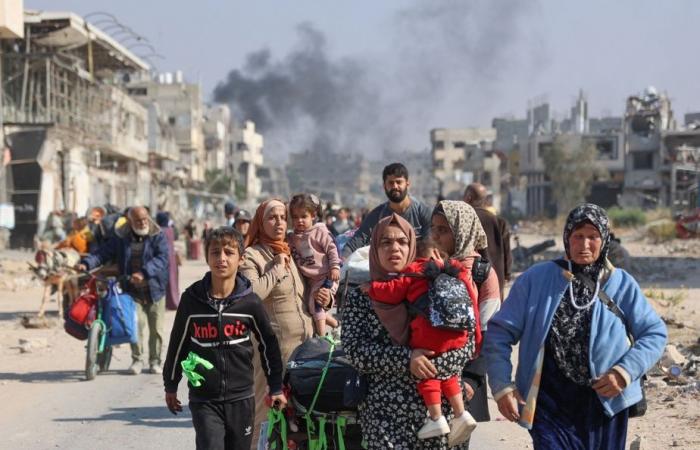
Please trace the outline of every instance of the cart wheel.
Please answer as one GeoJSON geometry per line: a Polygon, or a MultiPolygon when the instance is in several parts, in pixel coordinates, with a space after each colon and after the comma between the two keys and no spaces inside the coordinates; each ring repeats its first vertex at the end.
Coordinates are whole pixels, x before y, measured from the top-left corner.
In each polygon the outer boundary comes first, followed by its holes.
{"type": "Polygon", "coordinates": [[[110,365],[112,357],[112,346],[105,346],[104,351],[97,356],[97,361],[99,368],[99,372],[104,372],[109,370],[110,365]]]}
{"type": "Polygon", "coordinates": [[[95,378],[98,368],[97,364],[99,340],[100,340],[102,330],[102,326],[100,322],[96,321],[92,325],[89,332],[87,343],[86,361],[85,372],[87,381],[95,378]]]}

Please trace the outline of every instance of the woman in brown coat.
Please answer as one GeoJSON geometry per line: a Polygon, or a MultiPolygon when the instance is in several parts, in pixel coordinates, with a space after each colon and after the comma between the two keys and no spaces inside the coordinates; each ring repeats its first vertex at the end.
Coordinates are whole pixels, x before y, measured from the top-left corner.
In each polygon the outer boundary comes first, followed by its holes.
{"type": "MultiPolygon", "coordinates": [[[[279,343],[283,361],[285,365],[292,351],[313,334],[313,322],[304,301],[304,283],[290,255],[290,251],[286,241],[287,225],[287,212],[285,204],[277,199],[271,199],[259,205],[250,227],[246,240],[245,259],[240,270],[241,274],[250,280],[254,291],[261,299],[279,343]]],[[[256,408],[254,448],[257,444],[260,423],[266,420],[268,408],[264,403],[266,383],[266,378],[260,371],[259,358],[255,357],[255,388],[256,408]]]]}

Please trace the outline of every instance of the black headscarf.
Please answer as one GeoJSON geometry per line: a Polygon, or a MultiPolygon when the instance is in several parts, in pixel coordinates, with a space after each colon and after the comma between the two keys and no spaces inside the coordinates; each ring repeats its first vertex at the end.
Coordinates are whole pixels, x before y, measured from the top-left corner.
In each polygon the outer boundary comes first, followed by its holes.
{"type": "MultiPolygon", "coordinates": [[[[595,292],[587,287],[576,275],[565,292],[555,313],[548,335],[547,348],[562,373],[569,379],[579,385],[590,385],[590,372],[588,358],[593,299],[595,292]],[[571,297],[579,307],[578,309],[572,304],[571,297]]],[[[570,259],[574,275],[584,274],[598,282],[605,267],[610,241],[609,220],[604,209],[594,204],[587,203],[574,208],[568,215],[563,235],[563,239],[566,255],[570,259]],[[585,224],[591,224],[599,231],[602,240],[600,255],[592,264],[580,265],[571,261],[569,238],[575,229],[585,224]]]]}
{"type": "MultiPolygon", "coordinates": [[[[597,205],[589,203],[585,203],[573,209],[568,215],[564,229],[563,236],[563,242],[567,257],[571,260],[569,239],[574,230],[585,224],[591,224],[597,229],[601,236],[602,243],[599,257],[596,261],[588,265],[583,266],[577,264],[572,261],[572,265],[574,274],[581,272],[585,273],[595,281],[599,281],[598,280],[602,271],[605,266],[605,262],[609,251],[610,235],[609,219],[605,210],[597,205]]],[[[585,300],[591,300],[590,296],[585,300]]]]}

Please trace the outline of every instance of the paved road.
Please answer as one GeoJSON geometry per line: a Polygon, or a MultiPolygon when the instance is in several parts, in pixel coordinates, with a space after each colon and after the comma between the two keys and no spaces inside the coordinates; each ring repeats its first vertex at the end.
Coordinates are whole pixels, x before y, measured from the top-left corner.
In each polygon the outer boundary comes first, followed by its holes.
{"type": "MultiPolygon", "coordinates": [[[[15,292],[0,292],[0,434],[3,438],[0,447],[27,450],[57,448],[76,450],[101,448],[140,449],[194,449],[194,435],[188,410],[177,416],[171,415],[164,406],[161,376],[146,374],[132,376],[125,374],[131,360],[128,345],[116,349],[111,371],[100,375],[93,381],[84,381],[84,343],[71,338],[60,328],[28,330],[19,325],[19,316],[37,310],[41,288],[37,286],[15,292]],[[20,353],[17,344],[20,338],[45,338],[50,346],[28,353],[20,353]]],[[[472,448],[485,448],[499,450],[527,448],[527,434],[514,425],[499,421],[480,425],[474,435],[472,448]]],[[[204,263],[187,262],[181,272],[181,289],[201,277],[205,269],[204,263]]],[[[180,399],[187,399],[185,383],[181,383],[180,399]]],[[[167,312],[168,333],[175,313],[167,312]]]]}

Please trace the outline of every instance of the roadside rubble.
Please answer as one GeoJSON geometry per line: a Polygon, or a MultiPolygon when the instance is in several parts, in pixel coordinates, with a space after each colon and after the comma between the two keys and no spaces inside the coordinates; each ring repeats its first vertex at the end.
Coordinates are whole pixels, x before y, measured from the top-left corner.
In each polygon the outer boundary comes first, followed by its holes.
{"type": "Polygon", "coordinates": [[[678,345],[667,345],[661,358],[655,367],[648,372],[647,388],[654,389],[672,388],[662,396],[664,402],[671,402],[679,396],[685,396],[700,399],[700,338],[696,345],[689,347],[678,345]]]}
{"type": "Polygon", "coordinates": [[[42,338],[34,337],[36,338],[24,339],[19,339],[18,343],[18,347],[21,353],[31,353],[34,351],[44,349],[50,346],[46,338],[42,338]]]}

